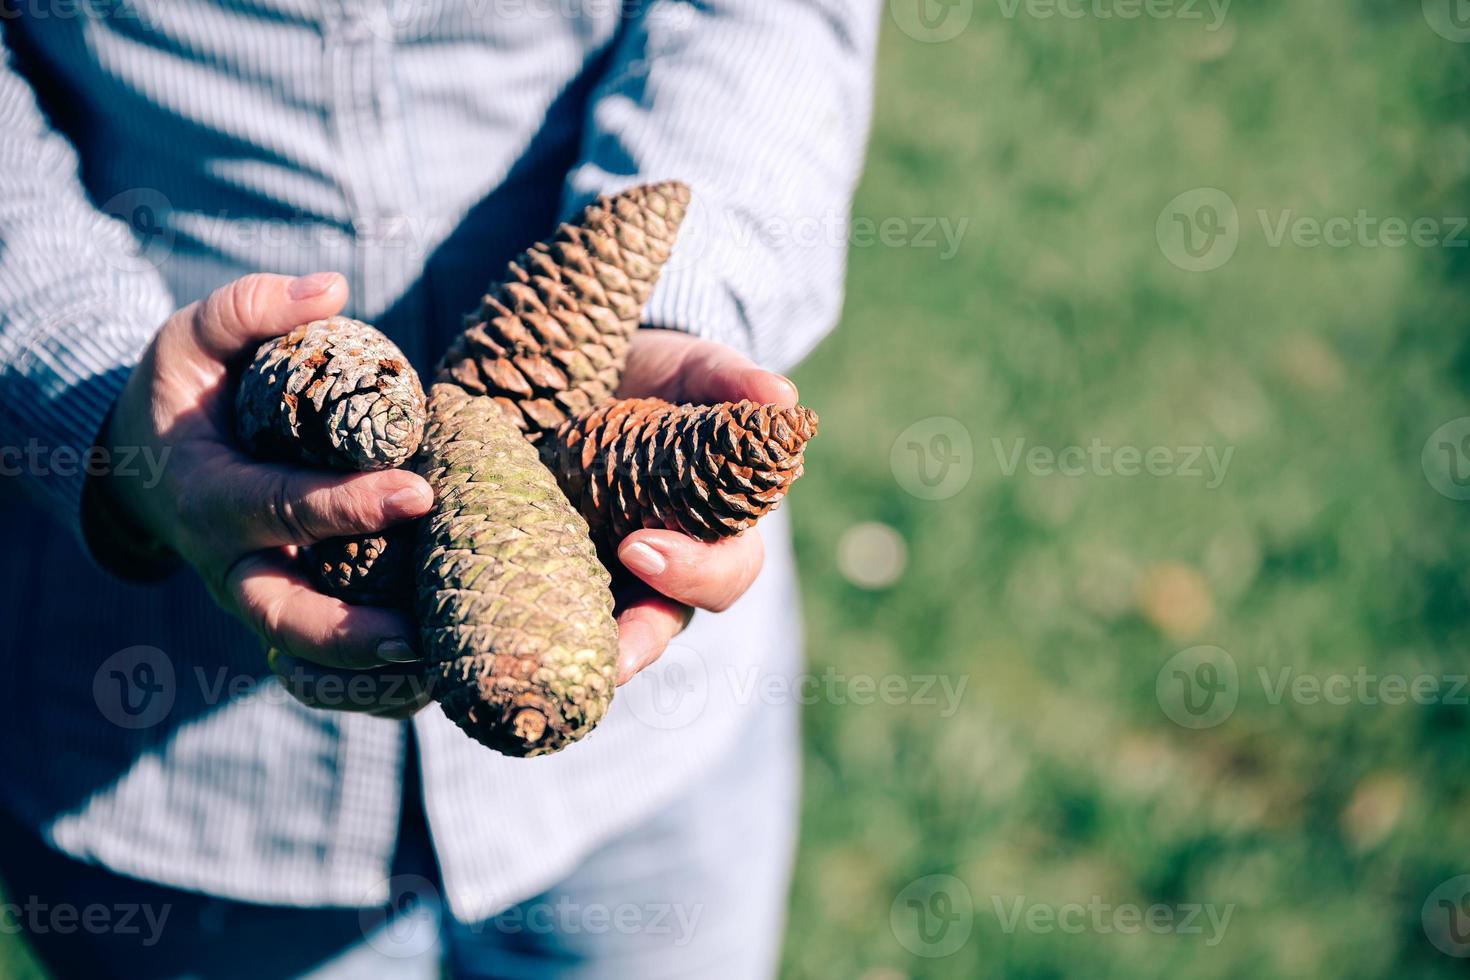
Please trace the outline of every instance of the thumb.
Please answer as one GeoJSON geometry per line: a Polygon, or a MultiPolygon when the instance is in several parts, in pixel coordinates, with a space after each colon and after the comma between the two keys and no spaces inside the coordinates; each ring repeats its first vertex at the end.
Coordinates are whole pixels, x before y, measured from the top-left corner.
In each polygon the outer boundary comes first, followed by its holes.
{"type": "Polygon", "coordinates": [[[207,359],[223,363],[271,338],[285,334],[297,326],[334,315],[344,307],[348,292],[345,278],[337,273],[319,272],[297,278],[271,274],[247,275],[222,287],[191,309],[188,320],[194,345],[207,359]]]}
{"type": "Polygon", "coordinates": [[[684,393],[687,400],[702,404],[748,400],[791,408],[798,404],[798,393],[794,384],[784,376],[763,369],[735,350],[713,341],[703,341],[689,349],[683,368],[684,393]]]}

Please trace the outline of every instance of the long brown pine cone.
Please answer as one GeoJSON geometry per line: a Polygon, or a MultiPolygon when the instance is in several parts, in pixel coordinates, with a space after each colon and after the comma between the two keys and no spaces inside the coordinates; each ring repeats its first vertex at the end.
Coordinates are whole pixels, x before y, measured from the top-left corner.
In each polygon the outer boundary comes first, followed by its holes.
{"type": "Polygon", "coordinates": [[[673,181],[637,187],[597,199],[575,222],[563,224],[549,241],[535,245],[509,265],[505,282],[484,297],[480,310],[466,318],[466,328],[440,362],[436,381],[454,382],[472,394],[493,396],[533,442],[610,398],[621,380],[629,345],[662,268],[670,254],[691,199],[687,185],[673,181]]]}
{"type": "Polygon", "coordinates": [[[785,408],[746,401],[709,406],[676,405],[656,399],[616,400],[564,425],[542,450],[542,457],[587,522],[605,557],[631,532],[644,528],[669,528],[708,542],[742,532],[775,507],[802,472],[804,447],[817,431],[817,414],[805,407],[785,408]]]}

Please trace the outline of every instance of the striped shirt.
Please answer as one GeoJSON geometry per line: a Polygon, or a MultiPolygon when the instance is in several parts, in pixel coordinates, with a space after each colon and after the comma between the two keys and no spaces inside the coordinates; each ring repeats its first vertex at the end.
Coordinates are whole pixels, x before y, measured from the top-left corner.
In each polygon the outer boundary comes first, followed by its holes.
{"type": "Polygon", "coordinates": [[[770,672],[794,671],[798,656],[794,583],[783,520],[765,524],[769,567],[745,599],[720,617],[701,614],[659,670],[624,689],[598,734],[563,754],[529,763],[497,757],[464,738],[434,708],[406,724],[299,707],[268,673],[257,640],[213,605],[193,575],[148,588],[115,581],[93,566],[76,536],[85,453],[132,366],[169,312],[248,272],[342,271],[352,288],[348,314],[377,323],[424,369],[508,258],[600,192],[675,177],[691,184],[696,202],[647,313],[647,323],[722,340],[778,371],[792,365],[834,324],[839,312],[847,215],[868,127],[876,0],[0,0],[0,468],[8,558],[0,567],[4,691],[0,691],[0,799],[66,853],[161,883],[267,903],[360,905],[382,900],[392,853],[407,724],[417,736],[429,819],[453,912],[475,920],[553,883],[602,840],[637,823],[730,748],[770,672]]]}

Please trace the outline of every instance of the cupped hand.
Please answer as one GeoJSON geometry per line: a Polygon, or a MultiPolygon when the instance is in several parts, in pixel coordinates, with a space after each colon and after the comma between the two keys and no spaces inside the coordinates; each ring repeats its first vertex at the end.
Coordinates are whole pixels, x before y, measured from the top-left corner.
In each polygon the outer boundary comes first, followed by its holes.
{"type": "MultiPolygon", "coordinates": [[[[674,637],[687,625],[695,609],[723,612],[746,592],[762,568],[764,553],[760,534],[755,529],[709,544],[679,532],[664,530],[638,530],[618,546],[617,557],[640,582],[619,596],[619,684],[657,660],[674,637]]],[[[786,377],[761,369],[744,356],[723,344],[668,330],[642,329],[635,335],[619,397],[658,397],[672,402],[706,404],[745,400],[795,407],[798,390],[786,377]]]]}
{"type": "MultiPolygon", "coordinates": [[[[154,453],[166,460],[156,485],[116,474],[101,476],[107,501],[197,570],[217,603],[239,617],[273,648],[272,665],[279,674],[298,666],[311,680],[325,673],[357,671],[416,661],[413,624],[396,610],[352,606],[317,592],[295,567],[294,550],[325,538],[370,532],[428,513],[433,493],[423,478],[408,470],[345,474],[259,462],[245,455],[232,440],[229,370],[268,339],[340,311],[348,298],[345,280],[333,272],[296,277],[261,274],[242,277],[168,318],[120,393],[101,443],[154,453]]],[[[344,703],[320,706],[372,712],[395,711],[422,696],[374,691],[371,683],[341,694],[344,703]]]]}

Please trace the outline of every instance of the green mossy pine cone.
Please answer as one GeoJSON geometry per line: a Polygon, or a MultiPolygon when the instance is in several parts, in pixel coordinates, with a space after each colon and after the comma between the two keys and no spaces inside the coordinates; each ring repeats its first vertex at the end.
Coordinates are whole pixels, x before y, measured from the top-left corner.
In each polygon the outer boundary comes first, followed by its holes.
{"type": "Polygon", "coordinates": [[[690,201],[690,189],[679,181],[640,186],[596,200],[575,222],[563,224],[549,241],[537,244],[509,265],[504,283],[484,297],[480,310],[466,318],[466,327],[440,363],[437,380],[458,384],[472,394],[494,396],[533,442],[611,397],[621,379],[630,343],[661,270],[670,255],[690,201]]]}
{"type": "Polygon", "coordinates": [[[606,714],[615,685],[617,637],[607,570],[599,562],[586,525],[516,425],[490,397],[472,395],[453,385],[439,384],[431,388],[429,429],[417,467],[435,490],[436,506],[423,524],[418,545],[416,610],[425,653],[431,664],[435,693],[447,716],[472,737],[491,748],[512,756],[534,756],[556,751],[587,734],[606,714]]]}

